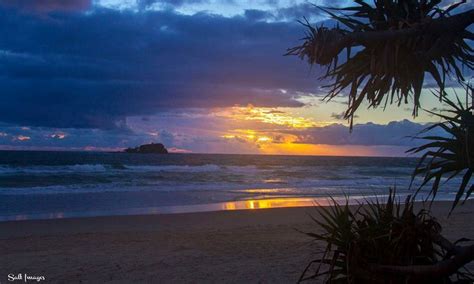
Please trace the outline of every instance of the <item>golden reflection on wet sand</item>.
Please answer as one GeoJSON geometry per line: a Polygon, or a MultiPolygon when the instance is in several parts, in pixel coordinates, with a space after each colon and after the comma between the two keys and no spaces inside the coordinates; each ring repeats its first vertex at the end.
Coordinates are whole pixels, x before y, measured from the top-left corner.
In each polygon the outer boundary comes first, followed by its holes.
{"type": "Polygon", "coordinates": [[[314,198],[276,198],[272,199],[249,200],[243,201],[227,202],[223,203],[223,210],[235,210],[258,209],[278,208],[287,207],[302,207],[320,205],[326,205],[328,204],[327,200],[317,200],[314,198]],[[321,204],[322,201],[325,204],[321,204]]]}
{"type": "MultiPolygon", "coordinates": [[[[168,206],[141,208],[136,208],[121,210],[95,211],[76,213],[78,212],[58,212],[38,214],[24,214],[5,216],[0,216],[0,221],[15,221],[35,219],[57,219],[77,217],[90,217],[107,216],[130,215],[145,215],[164,214],[189,213],[234,210],[250,210],[275,208],[294,207],[325,206],[331,205],[333,201],[327,197],[279,197],[281,198],[260,199],[256,199],[216,203],[187,205],[168,206]]],[[[359,196],[357,197],[353,196],[349,201],[352,205],[365,198],[359,196]]],[[[346,198],[336,198],[335,201],[341,203],[346,203],[346,198]]]]}

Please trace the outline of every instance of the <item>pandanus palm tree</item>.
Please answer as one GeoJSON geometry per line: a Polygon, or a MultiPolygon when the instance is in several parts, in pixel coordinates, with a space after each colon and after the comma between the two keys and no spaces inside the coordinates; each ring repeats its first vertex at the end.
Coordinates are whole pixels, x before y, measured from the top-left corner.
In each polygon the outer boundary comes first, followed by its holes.
{"type": "MultiPolygon", "coordinates": [[[[440,188],[442,179],[445,178],[446,182],[461,174],[462,179],[453,203],[451,213],[461,200],[466,201],[474,191],[474,184],[470,184],[474,171],[474,106],[469,105],[467,102],[463,103],[456,94],[456,102],[441,94],[436,95],[449,107],[441,113],[425,110],[434,116],[439,117],[443,121],[433,124],[425,129],[415,137],[428,143],[411,149],[406,152],[416,153],[423,153],[417,166],[413,174],[412,181],[418,176],[423,176],[423,180],[421,184],[418,188],[417,192],[430,182],[432,182],[430,194],[433,200],[436,196],[440,188]],[[432,135],[428,134],[431,130],[436,128],[443,130],[443,135],[432,135]]],[[[472,87],[468,86],[466,90],[466,102],[470,97],[474,96],[472,87]]]]}
{"type": "Polygon", "coordinates": [[[330,100],[344,91],[348,92],[348,108],[344,117],[349,119],[352,127],[354,115],[363,101],[368,101],[371,108],[390,103],[407,103],[411,96],[413,101],[413,115],[417,115],[425,76],[428,72],[435,81],[440,90],[445,90],[446,78],[451,75],[458,81],[464,81],[462,67],[472,70],[474,66],[473,50],[466,41],[474,39],[474,34],[467,29],[474,21],[474,9],[451,15],[454,10],[463,6],[465,0],[443,9],[439,8],[440,0],[376,0],[372,6],[363,0],[355,0],[356,6],[343,8],[319,8],[328,13],[337,24],[333,27],[314,27],[306,21],[303,25],[307,28],[307,35],[301,45],[288,49],[287,55],[295,55],[306,60],[309,64],[327,66],[326,71],[322,78],[332,80],[328,86],[329,90],[326,99],[330,100]]]}
{"type": "MultiPolygon", "coordinates": [[[[363,0],[354,0],[355,6],[343,8],[322,8],[337,24],[332,27],[313,26],[307,21],[302,23],[307,29],[307,34],[301,45],[288,49],[287,55],[296,55],[310,64],[323,66],[327,68],[321,79],[329,80],[328,93],[325,98],[329,100],[343,93],[348,94],[348,106],[345,116],[352,128],[354,115],[364,101],[374,108],[394,103],[398,105],[412,101],[414,117],[418,114],[425,75],[429,75],[435,81],[439,98],[451,107],[451,115],[439,115],[446,121],[432,126],[428,130],[438,127],[445,130],[449,136],[423,136],[429,142],[410,151],[424,154],[413,175],[423,175],[422,187],[432,181],[431,195],[436,196],[442,178],[450,178],[462,174],[462,180],[453,205],[453,209],[462,198],[466,199],[474,190],[474,185],[469,185],[474,171],[474,119],[471,106],[463,107],[461,103],[454,103],[446,98],[446,85],[449,80],[465,85],[464,71],[474,69],[474,59],[473,50],[468,42],[474,40],[474,34],[467,29],[474,23],[474,8],[453,14],[464,6],[466,0],[440,8],[441,0],[375,0],[373,5],[363,0]]],[[[429,247],[438,247],[444,252],[442,260],[433,259],[423,264],[410,265],[401,261],[388,264],[368,263],[369,270],[378,275],[401,277],[403,283],[432,276],[447,279],[461,267],[474,259],[474,245],[461,247],[442,237],[439,230],[431,230],[429,236],[416,234],[410,236],[412,241],[428,242],[429,247]]],[[[354,265],[353,250],[348,254],[340,253],[346,244],[350,244],[360,236],[361,223],[347,210],[337,209],[324,213],[322,226],[326,234],[309,234],[314,238],[327,241],[329,248],[336,247],[332,258],[327,258],[327,252],[318,263],[330,263],[328,282],[338,281],[340,275],[333,277],[333,269],[343,264],[343,273],[350,271],[350,265],[354,265]],[[353,233],[347,242],[340,242],[341,231],[353,233]]],[[[406,215],[412,217],[405,219],[382,206],[368,205],[377,212],[383,209],[392,217],[388,225],[392,234],[395,225],[400,226],[400,222],[425,220],[424,213],[406,215]]],[[[361,216],[373,223],[374,218],[379,222],[379,218],[365,214],[361,216]]],[[[380,231],[374,231],[374,236],[380,231]]],[[[369,261],[366,255],[364,261],[369,261]]],[[[346,279],[352,279],[350,274],[346,279]]],[[[396,238],[401,236],[389,235],[396,238]]]]}

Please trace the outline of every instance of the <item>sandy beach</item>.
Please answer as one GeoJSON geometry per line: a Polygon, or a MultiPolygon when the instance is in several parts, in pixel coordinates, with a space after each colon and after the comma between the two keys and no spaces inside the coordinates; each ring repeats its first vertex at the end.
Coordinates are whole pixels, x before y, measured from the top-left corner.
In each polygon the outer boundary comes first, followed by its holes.
{"type": "MultiPolygon", "coordinates": [[[[304,266],[323,245],[294,230],[313,231],[318,230],[307,214],[318,215],[315,207],[287,208],[159,215],[124,216],[0,222],[0,283],[7,283],[7,274],[23,274],[44,276],[47,280],[42,283],[79,283],[184,282],[248,282],[253,283],[296,282],[304,266]]],[[[474,229],[471,225],[474,211],[474,202],[471,201],[456,209],[452,216],[446,218],[450,203],[439,202],[433,206],[434,212],[444,227],[444,235],[453,241],[461,237],[474,238],[474,229]]]]}

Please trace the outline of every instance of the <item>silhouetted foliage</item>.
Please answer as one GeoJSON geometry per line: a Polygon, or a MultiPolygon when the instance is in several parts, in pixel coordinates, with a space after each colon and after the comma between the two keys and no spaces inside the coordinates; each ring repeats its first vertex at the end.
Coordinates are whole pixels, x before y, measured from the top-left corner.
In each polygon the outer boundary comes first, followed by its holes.
{"type": "MultiPolygon", "coordinates": [[[[466,41],[474,39],[474,34],[466,29],[474,22],[474,9],[451,15],[455,9],[465,4],[466,0],[449,5],[443,9],[439,8],[440,0],[374,0],[373,6],[363,0],[354,0],[355,6],[340,8],[321,8],[338,24],[331,28],[323,26],[314,27],[307,21],[302,23],[307,29],[307,35],[300,46],[288,49],[287,55],[296,55],[310,63],[327,67],[326,71],[322,78],[330,81],[325,99],[329,100],[343,92],[348,91],[348,107],[343,117],[349,120],[352,129],[355,112],[366,99],[373,108],[395,103],[399,105],[413,99],[413,116],[417,115],[426,72],[436,81],[440,99],[451,107],[451,116],[432,113],[446,120],[429,127],[426,131],[436,128],[444,129],[449,136],[424,136],[419,138],[429,141],[427,144],[411,149],[410,152],[423,154],[414,174],[424,176],[421,188],[432,181],[431,196],[435,197],[443,178],[450,179],[462,173],[463,178],[452,207],[456,206],[462,198],[467,199],[474,190],[474,185],[468,186],[473,173],[474,151],[474,118],[471,107],[464,107],[460,102],[454,103],[446,97],[445,89],[448,76],[464,85],[463,68],[474,70],[474,59],[473,50],[466,41]],[[341,57],[345,49],[345,60],[341,57]]],[[[409,197],[403,206],[395,200],[395,192],[391,190],[387,203],[371,202],[352,211],[348,204],[341,206],[335,202],[332,208],[321,208],[322,221],[314,220],[323,229],[323,233],[306,233],[313,238],[326,242],[327,246],[322,258],[312,261],[304,271],[299,281],[325,277],[326,283],[453,283],[452,275],[456,276],[459,283],[473,283],[472,273],[461,271],[462,266],[474,259],[474,245],[463,247],[451,243],[441,236],[441,227],[428,211],[422,210],[415,214],[413,207],[413,198],[409,197]]]]}
{"type": "Polygon", "coordinates": [[[441,236],[441,227],[435,218],[431,216],[429,211],[423,209],[415,213],[413,199],[408,196],[404,204],[396,200],[395,190],[391,190],[387,202],[370,201],[365,205],[351,208],[348,204],[340,205],[336,202],[330,207],[318,207],[321,219],[312,218],[322,229],[322,233],[305,233],[309,236],[319,241],[324,241],[327,245],[322,257],[310,262],[300,277],[299,282],[314,279],[324,280],[325,283],[453,283],[451,276],[460,281],[473,281],[471,272],[460,270],[474,255],[473,247],[462,248],[452,244],[441,236]]]}
{"type": "Polygon", "coordinates": [[[314,27],[306,21],[303,25],[307,28],[307,35],[300,46],[288,49],[287,55],[296,55],[312,64],[327,66],[326,74],[321,79],[330,79],[333,83],[328,84],[329,92],[325,97],[328,101],[347,89],[349,100],[345,118],[349,119],[352,129],[354,114],[364,100],[368,100],[371,107],[395,103],[399,105],[403,102],[408,103],[409,98],[414,99],[413,115],[417,115],[420,104],[420,97],[425,77],[425,72],[431,74],[440,90],[444,90],[447,76],[452,74],[457,81],[464,81],[461,65],[473,70],[474,64],[473,50],[465,41],[474,39],[474,34],[467,30],[468,26],[474,22],[474,9],[451,16],[452,11],[461,6],[465,1],[453,4],[444,9],[439,8],[440,0],[375,0],[373,6],[362,0],[355,0],[355,6],[342,8],[320,8],[339,24],[334,27],[314,27]],[[339,56],[346,49],[346,61],[339,56]]]}
{"type": "MultiPolygon", "coordinates": [[[[416,137],[429,142],[425,144],[408,150],[408,152],[415,153],[423,153],[419,163],[416,168],[413,175],[412,182],[415,177],[421,175],[424,177],[421,185],[419,186],[418,191],[429,182],[432,181],[432,187],[430,193],[433,200],[439,191],[440,183],[444,177],[447,181],[459,175],[463,176],[462,181],[458,190],[452,206],[452,211],[461,199],[467,200],[474,190],[474,184],[470,183],[474,168],[474,122],[473,107],[468,105],[468,103],[463,104],[456,95],[456,103],[441,94],[438,94],[441,100],[449,106],[449,109],[444,110],[443,114],[436,113],[427,110],[427,112],[444,120],[442,122],[431,125],[416,137]],[[444,130],[445,136],[422,135],[431,130],[438,128],[444,130]]],[[[467,93],[467,102],[469,95],[469,87],[467,93]]]]}

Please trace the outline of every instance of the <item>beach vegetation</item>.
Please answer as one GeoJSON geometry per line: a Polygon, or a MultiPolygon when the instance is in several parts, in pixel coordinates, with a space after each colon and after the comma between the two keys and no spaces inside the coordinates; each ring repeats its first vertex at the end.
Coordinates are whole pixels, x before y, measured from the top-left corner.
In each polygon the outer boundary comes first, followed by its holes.
{"type": "MultiPolygon", "coordinates": [[[[330,100],[339,95],[346,94],[348,98],[348,107],[343,116],[349,121],[351,131],[356,112],[364,101],[372,108],[413,103],[413,117],[418,115],[422,94],[431,94],[423,90],[427,75],[434,81],[432,93],[450,108],[442,113],[429,112],[443,121],[431,125],[416,137],[426,143],[408,151],[422,156],[414,171],[412,181],[421,175],[422,181],[415,194],[428,185],[432,186],[428,197],[435,198],[443,182],[462,175],[451,209],[470,197],[474,190],[471,180],[474,169],[474,122],[473,107],[469,105],[469,99],[474,103],[472,88],[464,77],[464,71],[474,69],[473,50],[469,43],[474,37],[468,26],[474,23],[474,9],[464,9],[466,1],[443,4],[441,0],[374,0],[373,5],[363,0],[354,0],[354,6],[338,8],[316,7],[329,15],[334,26],[313,26],[305,19],[306,36],[299,46],[288,49],[287,55],[296,55],[310,64],[324,66],[326,71],[320,79],[328,82],[326,100],[330,100]],[[465,105],[457,97],[455,101],[448,98],[446,90],[448,83],[457,83],[467,88],[465,105]],[[434,129],[443,129],[446,135],[431,135],[426,133],[434,129]]],[[[441,226],[427,209],[415,210],[414,197],[408,197],[403,204],[396,199],[395,191],[391,190],[386,201],[369,201],[364,206],[350,207],[348,203],[341,205],[334,201],[333,207],[320,208],[321,219],[313,218],[323,232],[305,233],[316,240],[326,242],[326,248],[322,256],[309,263],[299,280],[323,279],[327,283],[473,283],[473,275],[463,266],[474,259],[474,245],[459,246],[465,239],[452,243],[441,235],[441,226]]]]}
{"type": "Polygon", "coordinates": [[[310,262],[303,272],[298,282],[313,280],[321,280],[327,283],[472,283],[474,275],[464,266],[474,254],[474,247],[462,247],[458,244],[467,240],[461,239],[453,244],[441,235],[442,227],[427,209],[416,210],[414,200],[410,195],[402,202],[396,198],[396,190],[391,190],[386,200],[368,200],[365,205],[350,206],[348,202],[341,205],[334,200],[333,205],[329,207],[317,207],[321,218],[312,218],[319,228],[320,232],[304,232],[316,241],[322,241],[326,243],[324,253],[316,259],[310,262]]]}
{"type": "Polygon", "coordinates": [[[295,55],[313,65],[326,66],[326,71],[320,79],[330,81],[325,87],[329,89],[325,99],[330,100],[341,94],[348,95],[348,107],[343,116],[349,120],[352,129],[355,113],[364,101],[368,102],[370,107],[375,107],[413,102],[413,115],[417,116],[426,73],[432,76],[437,87],[444,92],[447,81],[465,82],[463,70],[472,70],[474,66],[473,48],[466,42],[474,39],[474,35],[468,28],[474,21],[474,9],[462,11],[465,0],[442,7],[442,0],[374,0],[373,6],[364,0],[354,0],[354,6],[340,8],[314,7],[328,14],[335,24],[331,27],[311,25],[308,21],[301,22],[306,29],[306,34],[301,45],[288,49],[287,55],[295,55]],[[460,13],[452,14],[460,9],[460,13]]]}
{"type": "MultiPolygon", "coordinates": [[[[443,121],[431,125],[421,132],[415,138],[420,139],[427,142],[425,144],[412,148],[408,152],[422,155],[412,177],[412,184],[417,176],[422,176],[423,180],[421,184],[417,189],[418,193],[424,186],[431,185],[431,189],[428,197],[433,201],[439,191],[442,184],[447,182],[457,176],[462,176],[462,180],[456,193],[451,209],[451,212],[458,205],[460,201],[464,202],[470,197],[474,190],[474,184],[470,183],[474,168],[474,121],[473,106],[468,106],[467,99],[465,104],[456,95],[456,101],[451,100],[446,96],[440,94],[439,97],[449,108],[444,110],[441,113],[425,110],[434,116],[438,117],[443,121]],[[434,129],[441,129],[443,134],[437,135],[430,135],[429,132],[434,129]]],[[[466,97],[472,95],[472,89],[468,87],[466,97]]]]}

